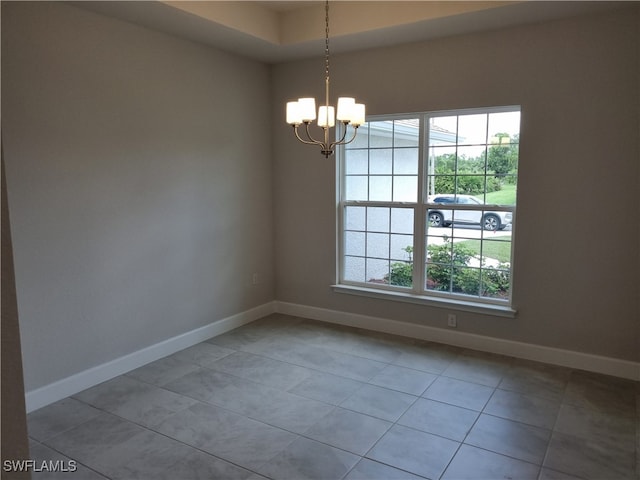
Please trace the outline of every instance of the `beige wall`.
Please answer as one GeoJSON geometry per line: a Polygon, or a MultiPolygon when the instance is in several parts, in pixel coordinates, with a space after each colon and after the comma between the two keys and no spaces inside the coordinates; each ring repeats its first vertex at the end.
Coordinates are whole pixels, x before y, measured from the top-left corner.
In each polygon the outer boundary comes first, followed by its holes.
{"type": "MultiPolygon", "coordinates": [[[[617,12],[332,57],[332,92],[337,96],[351,94],[366,103],[370,114],[379,114],[515,104],[522,106],[520,173],[515,251],[514,302],[519,312],[516,320],[458,312],[459,331],[636,361],[640,360],[640,315],[638,299],[639,246],[639,86],[639,20],[637,8],[617,12]]],[[[282,301],[381,317],[445,328],[448,310],[351,296],[332,292],[330,286],[335,280],[335,160],[325,160],[315,149],[297,144],[284,120],[284,101],[302,96],[322,96],[322,60],[281,64],[274,69],[274,115],[277,299],[282,301]]]]}
{"type": "MultiPolygon", "coordinates": [[[[284,100],[322,93],[323,59],[268,66],[60,3],[5,2],[2,6],[2,116],[26,388],[32,390],[225,317],[274,300],[383,317],[445,328],[447,310],[333,293],[336,236],[334,160],[296,142],[284,120],[284,100]],[[251,285],[252,273],[257,272],[262,283],[251,285]]],[[[640,361],[638,274],[640,264],[639,203],[639,11],[627,11],[331,57],[333,93],[351,94],[365,101],[371,114],[522,104],[522,136],[515,258],[514,300],[520,314],[515,320],[458,312],[459,331],[640,361]]]]}
{"type": "Polygon", "coordinates": [[[59,2],[2,2],[2,106],[4,147],[13,233],[18,301],[23,349],[26,390],[32,390],[180,334],[273,300],[273,255],[270,135],[269,67],[59,2]],[[252,273],[259,273],[260,284],[251,285],[252,273]]]}

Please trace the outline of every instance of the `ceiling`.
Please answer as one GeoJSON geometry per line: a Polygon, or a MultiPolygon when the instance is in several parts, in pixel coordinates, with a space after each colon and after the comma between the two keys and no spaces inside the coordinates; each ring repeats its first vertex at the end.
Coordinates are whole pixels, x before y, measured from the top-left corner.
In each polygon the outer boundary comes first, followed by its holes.
{"type": "MultiPolygon", "coordinates": [[[[324,54],[325,18],[325,6],[323,1],[174,1],[76,1],[68,2],[80,7],[169,33],[268,63],[277,63],[318,56],[324,54]]],[[[379,47],[538,22],[619,8],[632,2],[596,1],[455,1],[374,1],[363,0],[349,1],[333,0],[330,4],[330,52],[335,53],[379,47]]]]}

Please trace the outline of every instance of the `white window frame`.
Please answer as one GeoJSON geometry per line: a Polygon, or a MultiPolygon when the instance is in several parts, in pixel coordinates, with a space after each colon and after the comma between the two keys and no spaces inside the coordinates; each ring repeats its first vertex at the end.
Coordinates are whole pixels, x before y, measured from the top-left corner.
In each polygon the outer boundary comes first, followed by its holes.
{"type": "Polygon", "coordinates": [[[431,117],[455,116],[516,111],[522,111],[520,106],[496,107],[371,116],[367,117],[367,122],[389,121],[420,118],[419,134],[418,187],[417,202],[371,201],[345,200],[345,147],[340,147],[337,151],[337,166],[336,171],[337,191],[337,233],[336,284],[331,287],[335,292],[411,303],[513,318],[517,312],[513,305],[513,252],[515,245],[515,216],[516,206],[494,205],[487,205],[464,207],[459,209],[495,210],[510,211],[513,216],[512,224],[509,298],[505,300],[493,298],[427,290],[424,285],[426,277],[426,219],[427,211],[436,205],[428,203],[426,188],[428,172],[429,138],[428,122],[431,117]],[[414,213],[413,250],[413,288],[350,281],[344,280],[345,246],[345,224],[344,213],[347,206],[411,207],[414,213]]]}

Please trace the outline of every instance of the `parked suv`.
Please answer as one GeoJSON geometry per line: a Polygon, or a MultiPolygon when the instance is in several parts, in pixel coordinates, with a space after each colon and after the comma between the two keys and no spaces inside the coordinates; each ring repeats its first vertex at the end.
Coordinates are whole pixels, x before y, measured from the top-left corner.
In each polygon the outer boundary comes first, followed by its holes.
{"type": "MultiPolygon", "coordinates": [[[[503,229],[512,222],[512,212],[498,212],[494,211],[484,212],[477,210],[467,210],[436,208],[432,208],[428,210],[428,222],[431,227],[441,227],[450,226],[452,223],[471,224],[481,225],[485,230],[494,231],[503,229]]],[[[483,202],[471,195],[464,195],[442,194],[440,195],[434,195],[429,197],[429,202],[444,205],[466,204],[467,205],[483,205],[483,202]]]]}

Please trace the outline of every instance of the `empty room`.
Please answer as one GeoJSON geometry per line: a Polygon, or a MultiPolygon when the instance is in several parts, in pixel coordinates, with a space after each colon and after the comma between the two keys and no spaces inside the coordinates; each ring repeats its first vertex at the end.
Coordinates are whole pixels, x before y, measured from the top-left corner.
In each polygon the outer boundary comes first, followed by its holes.
{"type": "Polygon", "coordinates": [[[2,479],[478,480],[638,480],[640,472],[640,2],[329,1],[1,1],[2,208],[2,479]]]}

